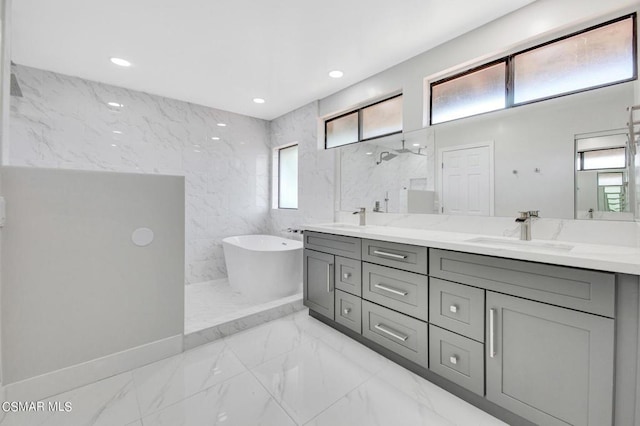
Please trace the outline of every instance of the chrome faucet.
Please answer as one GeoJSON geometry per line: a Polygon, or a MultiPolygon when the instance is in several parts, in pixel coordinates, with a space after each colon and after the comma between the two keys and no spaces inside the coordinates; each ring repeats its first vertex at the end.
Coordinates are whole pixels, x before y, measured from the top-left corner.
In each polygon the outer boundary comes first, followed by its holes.
{"type": "Polygon", "coordinates": [[[366,224],[366,208],[362,207],[357,211],[353,212],[354,216],[355,214],[359,214],[359,226],[365,226],[366,224]]]}
{"type": "Polygon", "coordinates": [[[514,220],[520,224],[520,240],[524,240],[528,241],[532,239],[531,235],[532,221],[531,223],[532,218],[539,218],[539,211],[535,210],[530,211],[519,211],[520,216],[514,220]]]}

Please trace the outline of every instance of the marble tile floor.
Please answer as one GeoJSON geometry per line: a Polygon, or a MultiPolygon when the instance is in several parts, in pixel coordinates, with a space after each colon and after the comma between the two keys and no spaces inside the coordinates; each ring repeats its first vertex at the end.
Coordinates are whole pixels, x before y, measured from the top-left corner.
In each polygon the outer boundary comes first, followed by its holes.
{"type": "Polygon", "coordinates": [[[340,426],[368,425],[495,426],[505,424],[383,357],[309,316],[307,309],[199,347],[183,353],[53,397],[45,402],[70,402],[72,407],[70,412],[0,413],[0,426],[65,425],[147,426],[152,425],[189,426],[212,425],[253,426],[321,425],[340,426]]]}
{"type": "MultiPolygon", "coordinates": [[[[257,303],[248,299],[241,294],[232,290],[227,278],[217,280],[185,285],[185,335],[249,316],[253,314],[267,310],[292,300],[297,300],[293,297],[262,303],[257,303]]],[[[301,298],[301,293],[297,298],[301,298]]]]}

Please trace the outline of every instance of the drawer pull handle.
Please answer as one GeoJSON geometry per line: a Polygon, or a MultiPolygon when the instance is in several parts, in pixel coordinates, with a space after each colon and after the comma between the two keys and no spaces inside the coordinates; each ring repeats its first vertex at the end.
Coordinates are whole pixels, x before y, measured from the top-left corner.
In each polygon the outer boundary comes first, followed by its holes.
{"type": "Polygon", "coordinates": [[[489,354],[491,358],[494,358],[496,354],[495,348],[495,344],[494,339],[495,341],[495,309],[491,308],[489,311],[489,354]]]}
{"type": "Polygon", "coordinates": [[[458,309],[459,308],[455,305],[451,305],[449,308],[450,312],[455,313],[457,313],[458,309]]]}
{"type": "Polygon", "coordinates": [[[327,267],[327,292],[329,293],[332,291],[331,286],[331,278],[333,274],[331,272],[333,264],[328,264],[327,267]]]}
{"type": "Polygon", "coordinates": [[[343,275],[343,279],[347,279],[351,277],[351,273],[344,273],[343,275]]]}
{"type": "Polygon", "coordinates": [[[347,315],[351,312],[351,309],[349,308],[345,308],[343,311],[344,314],[347,315]]]}
{"type": "Polygon", "coordinates": [[[405,255],[401,255],[393,253],[383,252],[385,251],[374,250],[374,254],[382,256],[384,256],[396,259],[405,259],[408,257],[405,255]]]}
{"type": "Polygon", "coordinates": [[[403,341],[403,342],[407,340],[409,336],[403,335],[400,334],[388,328],[381,324],[377,324],[373,327],[376,329],[397,339],[403,341]]]}
{"type": "Polygon", "coordinates": [[[454,356],[450,356],[449,360],[451,364],[456,365],[457,365],[458,361],[458,360],[457,356],[453,355],[454,356]]]}
{"type": "Polygon", "coordinates": [[[409,292],[399,290],[379,284],[375,284],[374,287],[388,292],[402,296],[406,296],[409,292]]]}

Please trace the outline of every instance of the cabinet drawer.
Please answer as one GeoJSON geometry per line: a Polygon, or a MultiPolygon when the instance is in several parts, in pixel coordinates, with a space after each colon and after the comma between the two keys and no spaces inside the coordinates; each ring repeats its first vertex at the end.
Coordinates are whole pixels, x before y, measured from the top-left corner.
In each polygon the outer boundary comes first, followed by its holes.
{"type": "Polygon", "coordinates": [[[430,272],[431,276],[508,294],[614,318],[615,294],[615,274],[609,273],[500,258],[435,249],[431,249],[429,254],[430,258],[430,272]]]}
{"type": "Polygon", "coordinates": [[[429,348],[430,370],[439,375],[479,395],[484,395],[484,345],[476,341],[466,338],[433,325],[429,325],[429,348]]]}
{"type": "Polygon", "coordinates": [[[362,240],[362,259],[374,263],[401,269],[417,273],[427,274],[427,248],[423,247],[389,242],[370,240],[362,240]]]}
{"type": "Polygon", "coordinates": [[[340,257],[335,257],[335,285],[337,289],[350,293],[357,296],[361,296],[362,290],[361,267],[361,262],[357,260],[340,257]]]}
{"type": "Polygon", "coordinates": [[[360,334],[362,333],[362,328],[361,326],[362,322],[361,299],[351,294],[336,289],[335,294],[335,321],[343,325],[360,334]]]}
{"type": "Polygon", "coordinates": [[[309,231],[305,231],[304,236],[304,248],[311,249],[318,251],[355,259],[361,259],[361,240],[358,238],[334,235],[309,231]]]}
{"type": "Polygon", "coordinates": [[[477,288],[441,280],[436,278],[429,278],[429,322],[454,332],[482,342],[484,341],[484,311],[485,291],[477,288]]]}
{"type": "Polygon", "coordinates": [[[412,361],[426,368],[428,367],[428,325],[424,322],[415,319],[364,300],[362,300],[362,332],[363,336],[412,361]]]}
{"type": "Polygon", "coordinates": [[[362,266],[363,272],[363,298],[426,321],[428,320],[428,276],[417,274],[363,262],[362,266]]]}

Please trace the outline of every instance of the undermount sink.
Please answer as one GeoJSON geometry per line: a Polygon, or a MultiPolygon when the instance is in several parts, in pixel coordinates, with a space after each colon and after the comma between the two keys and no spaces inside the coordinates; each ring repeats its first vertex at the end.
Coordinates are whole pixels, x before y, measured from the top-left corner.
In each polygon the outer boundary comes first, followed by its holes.
{"type": "Polygon", "coordinates": [[[486,237],[476,237],[465,241],[469,243],[475,243],[490,246],[504,248],[510,248],[522,250],[539,250],[559,252],[567,252],[573,249],[574,245],[552,242],[532,241],[514,240],[486,237]]]}

